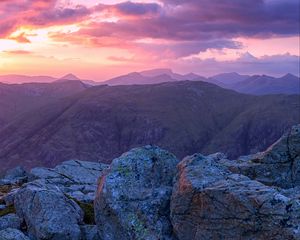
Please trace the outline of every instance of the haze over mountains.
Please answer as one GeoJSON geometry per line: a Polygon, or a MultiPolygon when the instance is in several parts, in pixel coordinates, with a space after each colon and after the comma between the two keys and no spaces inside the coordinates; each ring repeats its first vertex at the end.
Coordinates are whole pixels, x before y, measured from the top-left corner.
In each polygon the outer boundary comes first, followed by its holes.
{"type": "Polygon", "coordinates": [[[133,147],[149,144],[156,144],[173,152],[180,157],[196,152],[211,153],[215,151],[223,151],[232,157],[259,151],[271,144],[289,127],[300,121],[300,96],[293,93],[299,93],[299,78],[290,74],[277,78],[266,76],[250,76],[233,73],[220,74],[210,78],[206,78],[193,74],[181,75],[173,72],[169,69],[154,69],[122,76],[100,83],[100,86],[92,86],[99,83],[80,79],[71,73],[49,83],[34,83],[10,84],[0,83],[0,161],[4,163],[1,168],[7,168],[22,164],[28,167],[39,166],[51,166],[72,158],[83,160],[108,162],[115,157],[133,147]],[[256,96],[254,95],[272,94],[267,96],[256,96]]]}
{"type": "Polygon", "coordinates": [[[63,81],[67,80],[80,81],[91,86],[107,84],[111,86],[119,85],[148,84],[155,84],[165,82],[186,81],[184,80],[195,81],[203,81],[212,83],[224,88],[231,89],[243,93],[256,95],[275,94],[300,94],[300,78],[291,74],[287,74],[281,77],[275,77],[264,75],[242,75],[235,72],[219,74],[208,78],[192,73],[182,75],[174,72],[170,69],[154,69],[138,72],[132,72],[125,75],[118,76],[108,80],[99,82],[92,80],[81,79],[73,74],[68,74],[60,78],[56,78],[44,76],[37,76],[7,75],[0,76],[0,82],[7,83],[45,82],[63,81]]]}
{"type": "Polygon", "coordinates": [[[252,76],[248,75],[241,75],[235,72],[229,73],[219,74],[208,78],[192,73],[184,75],[177,74],[168,69],[155,69],[153,70],[145,71],[137,73],[137,72],[132,73],[114,78],[104,82],[104,83],[112,86],[117,85],[147,84],[152,84],[164,82],[171,82],[187,80],[194,81],[203,81],[213,83],[221,87],[231,89],[239,92],[257,95],[272,94],[300,94],[300,81],[299,77],[290,74],[277,78],[265,75],[256,75],[252,76]]]}
{"type": "Polygon", "coordinates": [[[27,167],[40,166],[53,166],[62,161],[75,158],[83,160],[109,162],[115,157],[133,147],[149,144],[156,144],[173,152],[179,157],[198,152],[209,153],[217,151],[222,151],[233,157],[258,151],[273,143],[286,129],[299,121],[300,104],[298,95],[285,95],[251,96],[224,89],[213,84],[199,81],[178,81],[172,82],[148,85],[112,86],[107,85],[92,87],[77,92],[75,87],[75,94],[64,98],[48,102],[13,119],[0,130],[0,161],[3,169],[22,164],[27,167]]]}
{"type": "Polygon", "coordinates": [[[79,81],[62,80],[49,83],[36,83],[14,84],[8,84],[0,83],[0,128],[11,121],[19,115],[23,113],[44,105],[58,99],[75,94],[87,88],[89,86],[79,81]]]}

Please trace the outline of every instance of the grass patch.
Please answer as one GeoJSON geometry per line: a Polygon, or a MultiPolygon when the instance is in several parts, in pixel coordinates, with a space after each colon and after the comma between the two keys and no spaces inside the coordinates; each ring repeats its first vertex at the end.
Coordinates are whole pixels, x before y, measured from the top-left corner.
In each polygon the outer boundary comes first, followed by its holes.
{"type": "Polygon", "coordinates": [[[0,194],[3,193],[1,194],[6,194],[10,192],[14,187],[13,185],[3,185],[1,186],[0,187],[0,194]]]}
{"type": "Polygon", "coordinates": [[[74,198],[68,195],[66,195],[67,197],[77,203],[82,210],[83,210],[84,214],[84,218],[83,220],[85,224],[95,225],[95,219],[94,208],[93,203],[85,203],[81,202],[74,198]]]}

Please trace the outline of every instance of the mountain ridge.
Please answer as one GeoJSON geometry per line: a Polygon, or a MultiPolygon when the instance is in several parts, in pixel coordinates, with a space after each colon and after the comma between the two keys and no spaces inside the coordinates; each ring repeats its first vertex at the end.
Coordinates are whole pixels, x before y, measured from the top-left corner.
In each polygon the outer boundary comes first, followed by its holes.
{"type": "Polygon", "coordinates": [[[209,83],[197,81],[179,81],[148,85],[108,86],[96,86],[52,103],[38,109],[39,115],[27,113],[13,122],[0,131],[0,160],[4,162],[3,168],[7,168],[23,161],[26,166],[52,166],[64,160],[75,158],[83,160],[108,162],[117,155],[133,147],[148,144],[155,144],[170,150],[180,157],[200,150],[206,153],[210,153],[218,149],[227,153],[232,157],[253,152],[265,147],[277,139],[283,132],[287,128],[299,121],[299,103],[297,95],[251,96],[224,89],[209,83]]]}

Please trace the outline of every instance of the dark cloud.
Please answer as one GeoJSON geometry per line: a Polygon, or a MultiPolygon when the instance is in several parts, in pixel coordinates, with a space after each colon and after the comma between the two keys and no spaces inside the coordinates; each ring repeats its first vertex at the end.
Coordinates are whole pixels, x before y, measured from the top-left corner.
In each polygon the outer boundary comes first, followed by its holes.
{"type": "Polygon", "coordinates": [[[131,15],[138,15],[153,14],[158,13],[161,9],[160,5],[159,5],[155,3],[135,3],[128,1],[129,2],[125,2],[118,4],[115,5],[116,9],[121,13],[131,15]]]}
{"type": "Polygon", "coordinates": [[[179,58],[189,56],[206,50],[210,48],[222,50],[223,48],[237,49],[241,48],[241,44],[235,41],[223,39],[217,39],[219,40],[199,41],[184,41],[162,44],[139,44],[137,45],[146,51],[151,52],[163,59],[174,58],[179,58]]]}
{"type": "Polygon", "coordinates": [[[153,38],[180,41],[204,41],[222,39],[226,38],[230,39],[238,37],[250,37],[267,38],[275,36],[297,36],[299,33],[299,0],[293,0],[207,0],[163,0],[163,5],[126,2],[114,5],[99,5],[96,11],[103,11],[106,9],[117,9],[120,19],[118,22],[112,22],[92,23],[79,33],[95,37],[112,36],[124,39],[153,38]],[[122,18],[122,15],[134,15],[139,18],[122,18]],[[151,17],[147,16],[150,12],[156,14],[151,17]]]}

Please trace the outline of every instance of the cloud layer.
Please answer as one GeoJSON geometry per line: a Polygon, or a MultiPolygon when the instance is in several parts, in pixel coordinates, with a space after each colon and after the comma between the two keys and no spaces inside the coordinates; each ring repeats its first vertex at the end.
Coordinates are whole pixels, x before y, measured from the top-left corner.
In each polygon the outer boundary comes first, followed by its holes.
{"type": "MultiPolygon", "coordinates": [[[[239,51],[250,51],[245,44],[237,39],[254,39],[258,41],[264,39],[297,37],[299,33],[299,0],[182,0],[124,1],[93,1],[89,0],[77,2],[73,0],[72,4],[67,4],[68,1],[58,0],[1,0],[0,5],[0,39],[11,39],[21,44],[34,45],[25,29],[40,29],[48,27],[61,26],[60,30],[48,32],[49,42],[75,45],[85,48],[104,49],[101,51],[110,51],[106,49],[119,49],[127,54],[110,56],[106,59],[111,61],[121,59],[129,61],[143,61],[147,64],[152,61],[173,62],[187,61],[184,58],[196,59],[198,54],[209,49],[221,50],[228,49],[239,51]],[[64,31],[65,25],[77,25],[76,31],[64,31]]],[[[10,49],[11,52],[30,52],[26,49],[10,49]]],[[[267,51],[261,55],[268,55],[267,51]]],[[[267,65],[262,63],[258,67],[267,65]]]]}

